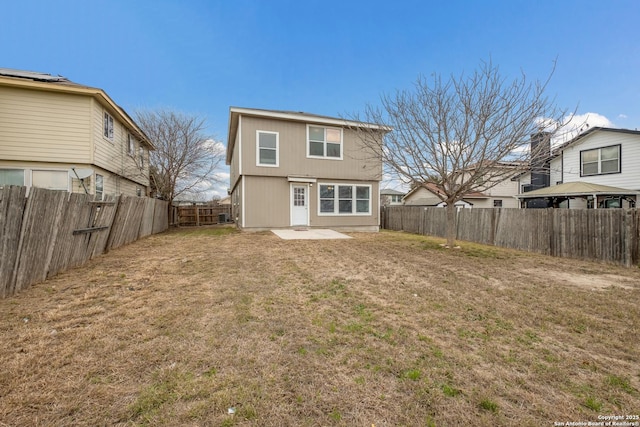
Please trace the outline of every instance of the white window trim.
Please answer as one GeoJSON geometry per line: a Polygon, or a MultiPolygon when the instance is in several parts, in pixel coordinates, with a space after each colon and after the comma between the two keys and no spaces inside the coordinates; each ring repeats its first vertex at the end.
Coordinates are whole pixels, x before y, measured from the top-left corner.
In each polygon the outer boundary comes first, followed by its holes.
{"type": "Polygon", "coordinates": [[[318,216],[344,217],[361,216],[372,216],[373,208],[372,185],[370,184],[344,182],[340,183],[322,182],[318,182],[317,199],[317,212],[318,216]],[[352,213],[339,213],[339,199],[338,186],[349,186],[353,187],[353,198],[352,213]],[[334,195],[334,212],[330,213],[326,212],[321,212],[321,186],[325,185],[336,187],[334,195]],[[356,187],[369,187],[369,212],[366,213],[362,212],[356,212],[357,203],[356,192],[357,191],[356,187]]]}
{"type": "Polygon", "coordinates": [[[135,140],[134,136],[130,133],[127,133],[127,154],[132,157],[135,157],[136,152],[135,145],[135,140]]]}
{"type": "MultiPolygon", "coordinates": [[[[23,186],[28,186],[27,183],[27,171],[29,171],[29,169],[28,168],[24,168],[7,166],[0,166],[0,170],[19,170],[23,172],[23,186]]],[[[0,184],[0,188],[3,188],[2,184],[1,186],[0,184]]]]}
{"type": "Polygon", "coordinates": [[[146,158],[145,148],[140,144],[137,151],[138,151],[139,165],[140,167],[144,169],[146,161],[145,156],[146,158]]]}
{"type": "Polygon", "coordinates": [[[115,137],[115,122],[113,116],[106,111],[104,111],[103,118],[103,129],[102,133],[104,138],[112,142],[114,141],[115,137]],[[105,121],[108,121],[107,126],[110,122],[110,129],[111,131],[109,135],[105,135],[105,131],[106,129],[109,134],[108,129],[109,128],[105,129],[105,121]]]}
{"type": "Polygon", "coordinates": [[[95,195],[97,200],[102,201],[104,200],[104,175],[100,174],[95,174],[94,185],[94,197],[95,195]],[[98,177],[101,177],[102,183],[102,188],[100,192],[100,197],[101,198],[97,199],[98,193],[98,177]]]}
{"type": "Polygon", "coordinates": [[[68,175],[69,171],[66,169],[51,168],[41,167],[32,167],[34,168],[24,169],[29,171],[28,176],[29,174],[29,182],[28,187],[33,187],[33,172],[39,172],[37,171],[48,172],[65,172],[67,175],[67,186],[66,190],[60,189],[54,191],[63,191],[72,192],[72,178],[68,175]]]}
{"type": "MultiPolygon", "coordinates": [[[[621,173],[621,157],[622,153],[621,144],[612,145],[590,149],[582,150],[579,153],[579,158],[580,176],[583,177],[605,175],[616,174],[621,173]],[[602,172],[602,150],[607,148],[611,148],[613,147],[617,147],[618,155],[618,170],[613,172],[602,172]],[[584,167],[583,154],[591,151],[598,151],[598,158],[597,162],[598,168],[598,172],[591,174],[584,174],[584,167]]],[[[589,163],[595,163],[594,161],[589,163]]]]}
{"type": "Polygon", "coordinates": [[[279,132],[260,130],[256,130],[256,166],[261,167],[279,167],[279,132]],[[266,134],[272,134],[276,136],[276,146],[275,150],[276,152],[276,164],[266,164],[260,163],[260,155],[259,136],[261,133],[266,134]]]}
{"type": "Polygon", "coordinates": [[[306,157],[311,159],[334,160],[343,160],[344,140],[344,134],[343,129],[338,127],[328,126],[320,124],[306,124],[306,157]],[[326,147],[327,143],[326,138],[326,129],[331,129],[340,131],[340,155],[339,157],[317,156],[310,154],[310,144],[309,131],[310,127],[317,127],[324,128],[325,130],[324,150],[326,154],[326,147]]]}

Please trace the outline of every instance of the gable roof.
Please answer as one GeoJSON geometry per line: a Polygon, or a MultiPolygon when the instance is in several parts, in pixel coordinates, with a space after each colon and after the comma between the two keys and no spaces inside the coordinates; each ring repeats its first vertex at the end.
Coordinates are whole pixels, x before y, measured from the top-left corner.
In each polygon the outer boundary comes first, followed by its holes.
{"type": "Polygon", "coordinates": [[[592,127],[587,130],[581,133],[575,137],[557,147],[554,151],[554,155],[556,155],[566,148],[577,143],[583,139],[597,132],[609,132],[622,133],[634,135],[640,135],[640,131],[636,130],[624,129],[619,128],[597,127],[592,127]]]}
{"type": "Polygon", "coordinates": [[[392,189],[383,189],[379,191],[381,195],[404,195],[407,193],[392,189]]]}
{"type": "Polygon", "coordinates": [[[125,110],[114,102],[102,89],[81,85],[73,82],[62,76],[54,76],[45,73],[4,68],[0,68],[0,86],[5,86],[39,90],[53,92],[74,94],[90,96],[94,98],[121,122],[125,123],[139,141],[145,143],[149,149],[156,149],[149,138],[125,110]]]}
{"type": "Polygon", "coordinates": [[[240,115],[246,116],[259,117],[290,121],[346,127],[366,128],[375,130],[379,130],[385,133],[391,131],[392,128],[382,125],[319,115],[303,112],[299,112],[280,110],[273,110],[237,107],[231,106],[229,110],[228,139],[227,143],[226,164],[230,164],[237,133],[240,115]]]}
{"type": "MultiPolygon", "coordinates": [[[[433,183],[428,182],[421,184],[417,185],[410,190],[404,197],[404,199],[408,198],[412,194],[420,189],[425,189],[430,192],[436,196],[445,194],[443,190],[437,185],[433,183]]],[[[471,192],[464,195],[463,199],[470,198],[487,198],[488,196],[483,193],[479,192],[471,192]]]]}
{"type": "Polygon", "coordinates": [[[581,182],[571,182],[544,188],[516,195],[515,197],[520,199],[525,198],[535,198],[552,197],[573,196],[596,195],[636,195],[640,194],[638,191],[603,185],[579,181],[581,182]]]}

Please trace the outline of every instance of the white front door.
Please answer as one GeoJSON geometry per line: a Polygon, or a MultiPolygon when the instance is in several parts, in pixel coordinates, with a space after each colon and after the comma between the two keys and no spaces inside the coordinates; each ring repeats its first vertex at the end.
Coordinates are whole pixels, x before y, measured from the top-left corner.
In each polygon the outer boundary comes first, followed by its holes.
{"type": "Polygon", "coordinates": [[[291,192],[291,226],[308,226],[308,185],[297,185],[292,185],[291,192]]]}

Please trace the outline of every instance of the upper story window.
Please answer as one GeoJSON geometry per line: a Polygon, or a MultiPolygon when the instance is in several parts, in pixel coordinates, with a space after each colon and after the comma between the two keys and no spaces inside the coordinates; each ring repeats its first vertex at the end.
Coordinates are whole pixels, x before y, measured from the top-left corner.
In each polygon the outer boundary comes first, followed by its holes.
{"type": "Polygon", "coordinates": [[[130,133],[128,134],[127,135],[127,152],[130,156],[134,156],[135,154],[135,138],[130,133]]]}
{"type": "Polygon", "coordinates": [[[112,116],[106,112],[104,112],[104,126],[103,133],[104,137],[110,139],[108,140],[113,140],[114,136],[114,121],[112,116]]]}
{"type": "Polygon", "coordinates": [[[604,174],[619,173],[621,172],[620,161],[620,145],[611,146],[589,150],[581,151],[580,156],[581,176],[597,175],[604,174]]]}
{"type": "Polygon", "coordinates": [[[402,203],[402,195],[391,195],[391,203],[402,203]]]}
{"type": "Polygon", "coordinates": [[[139,148],[139,164],[140,168],[144,168],[145,166],[145,150],[143,146],[141,145],[139,148]]]}
{"type": "Polygon", "coordinates": [[[343,134],[342,129],[338,128],[322,127],[321,126],[307,125],[307,153],[308,157],[335,159],[342,159],[342,140],[343,134]]]}
{"type": "Polygon", "coordinates": [[[256,133],[256,166],[262,166],[277,167],[279,163],[279,136],[278,132],[263,131],[259,130],[256,133]]]}

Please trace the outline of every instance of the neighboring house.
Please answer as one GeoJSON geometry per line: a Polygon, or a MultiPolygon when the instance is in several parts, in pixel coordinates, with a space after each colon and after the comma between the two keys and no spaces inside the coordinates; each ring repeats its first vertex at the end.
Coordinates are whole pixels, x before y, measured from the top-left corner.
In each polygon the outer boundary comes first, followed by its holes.
{"type": "Polygon", "coordinates": [[[0,68],[0,187],[7,185],[19,185],[93,194],[97,199],[101,199],[107,194],[119,194],[145,196],[149,194],[149,176],[148,155],[153,146],[143,132],[125,111],[120,107],[101,89],[76,84],[63,77],[40,73],[0,68]]]}
{"type": "MultiPolygon", "coordinates": [[[[295,227],[327,227],[346,230],[378,231],[379,227],[379,183],[382,173],[382,158],[373,156],[365,149],[355,129],[364,124],[345,120],[297,112],[277,111],[230,107],[230,113],[226,162],[230,167],[230,182],[233,219],[240,228],[254,230],[295,227]]],[[[379,131],[380,140],[389,129],[375,124],[366,124],[369,130],[379,131]]]]}
{"type": "MultiPolygon", "coordinates": [[[[444,194],[438,186],[432,183],[424,183],[426,184],[414,186],[405,196],[403,200],[405,206],[443,207],[445,208],[446,204],[437,194],[443,195],[444,194]]],[[[457,202],[454,204],[459,208],[471,208],[475,206],[466,196],[464,199],[457,202]]],[[[468,196],[475,197],[473,196],[484,197],[481,193],[472,193],[468,196]]]]}
{"type": "Polygon", "coordinates": [[[556,149],[550,159],[549,180],[550,186],[530,191],[532,174],[525,174],[518,178],[521,190],[518,196],[523,207],[529,205],[530,201],[537,199],[543,201],[543,207],[587,208],[636,207],[640,190],[640,131],[599,127],[592,127],[556,149]]]}
{"type": "Polygon", "coordinates": [[[392,189],[382,189],[380,192],[380,202],[381,206],[395,206],[403,204],[403,197],[407,193],[392,189]]]}
{"type": "MultiPolygon", "coordinates": [[[[472,208],[518,208],[518,201],[513,197],[519,193],[519,183],[512,178],[523,165],[520,164],[505,162],[498,162],[491,168],[501,168],[500,174],[505,174],[497,179],[497,184],[485,185],[479,184],[479,191],[474,191],[465,195],[462,200],[456,203],[457,207],[472,208]]],[[[404,205],[431,206],[445,207],[446,205],[438,195],[445,194],[434,184],[428,183],[422,186],[415,186],[404,198],[404,205]]],[[[472,171],[473,167],[468,170],[472,171]]]]}

